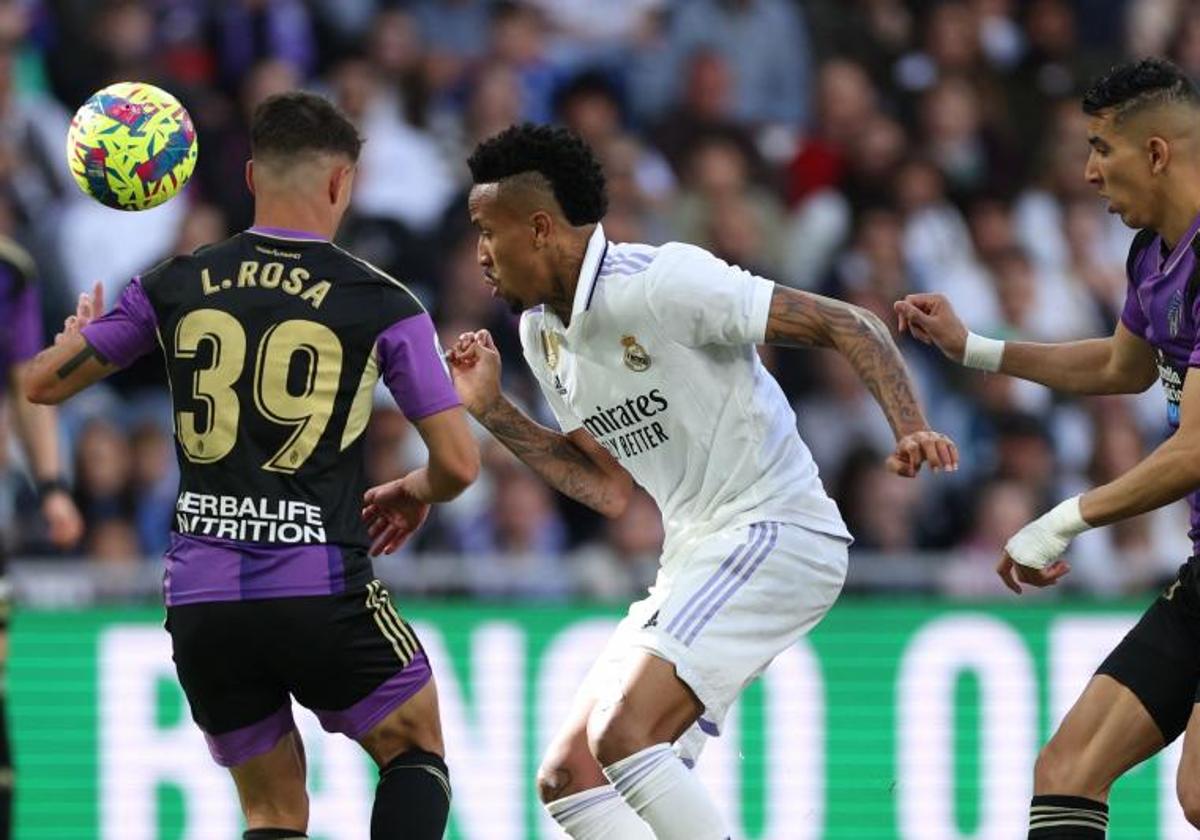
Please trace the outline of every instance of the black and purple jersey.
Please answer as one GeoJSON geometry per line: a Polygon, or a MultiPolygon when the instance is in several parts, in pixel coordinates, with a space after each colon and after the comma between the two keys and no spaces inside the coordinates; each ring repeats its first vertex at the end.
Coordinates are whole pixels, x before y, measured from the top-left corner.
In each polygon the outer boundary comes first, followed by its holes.
{"type": "Polygon", "coordinates": [[[36,355],[44,346],[40,307],[32,259],[12,241],[0,236],[0,324],[4,325],[0,332],[0,398],[4,395],[9,383],[11,367],[36,355]]]}
{"type": "MultiPolygon", "coordinates": [[[[1197,251],[1200,247],[1200,217],[1196,218],[1186,234],[1169,254],[1161,237],[1151,230],[1141,230],[1134,239],[1127,262],[1128,292],[1121,319],[1126,328],[1149,343],[1155,351],[1160,379],[1166,396],[1168,421],[1172,430],[1178,429],[1183,384],[1189,368],[1200,367],[1200,262],[1197,251]]],[[[1200,491],[1188,495],[1191,514],[1190,536],[1195,554],[1200,554],[1200,491]]]]}
{"type": "Polygon", "coordinates": [[[173,398],[180,487],[164,585],[167,604],[333,594],[366,585],[372,578],[367,534],[360,517],[365,481],[362,444],[377,381],[383,379],[402,411],[413,421],[459,405],[428,313],[402,284],[329,242],[300,232],[254,227],[223,242],[167,261],[128,284],[114,309],[84,328],[84,339],[108,362],[124,367],[159,345],[164,353],[173,398]]]}

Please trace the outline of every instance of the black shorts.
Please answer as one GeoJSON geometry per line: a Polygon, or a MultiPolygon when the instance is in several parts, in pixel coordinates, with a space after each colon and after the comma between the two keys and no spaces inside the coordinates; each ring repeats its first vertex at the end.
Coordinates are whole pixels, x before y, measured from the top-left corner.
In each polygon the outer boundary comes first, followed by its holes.
{"type": "Polygon", "coordinates": [[[171,636],[176,669],[194,719],[205,734],[214,759],[222,766],[234,766],[270,750],[294,726],[289,695],[314,712],[325,729],[358,739],[430,681],[431,674],[425,654],[412,629],[395,611],[380,581],[372,581],[367,587],[336,595],[193,604],[167,607],[166,627],[171,636]]]}
{"type": "Polygon", "coordinates": [[[1170,743],[1184,732],[1195,704],[1200,702],[1200,557],[1193,557],[1181,566],[1178,577],[1153,603],[1139,621],[1099,667],[1096,673],[1109,675],[1133,691],[1148,711],[1162,733],[1165,742],[1170,743]]]}

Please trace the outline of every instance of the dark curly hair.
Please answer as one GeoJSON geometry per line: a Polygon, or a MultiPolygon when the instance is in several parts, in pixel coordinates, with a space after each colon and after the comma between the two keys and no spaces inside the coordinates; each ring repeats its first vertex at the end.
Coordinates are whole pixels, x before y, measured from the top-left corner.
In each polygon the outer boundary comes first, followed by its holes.
{"type": "Polygon", "coordinates": [[[497,183],[518,175],[536,173],[542,176],[548,183],[567,220],[576,226],[596,223],[606,214],[608,201],[603,170],[589,147],[573,133],[562,127],[526,123],[513,126],[481,142],[467,160],[475,184],[497,183]]]}
{"type": "Polygon", "coordinates": [[[1087,115],[1094,116],[1107,109],[1113,109],[1118,120],[1149,106],[1173,103],[1183,103],[1200,107],[1200,93],[1185,72],[1168,60],[1157,58],[1145,58],[1140,60],[1116,65],[1092,84],[1082,98],[1082,109],[1087,115]]]}

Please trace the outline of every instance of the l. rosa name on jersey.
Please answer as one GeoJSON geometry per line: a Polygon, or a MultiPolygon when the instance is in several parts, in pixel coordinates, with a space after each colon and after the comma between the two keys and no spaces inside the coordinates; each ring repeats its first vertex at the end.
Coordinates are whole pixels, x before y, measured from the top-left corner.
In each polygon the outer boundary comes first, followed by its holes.
{"type": "Polygon", "coordinates": [[[208,268],[202,269],[200,277],[203,294],[207,296],[234,289],[255,288],[276,289],[307,301],[314,309],[318,309],[332,287],[328,280],[317,280],[310,283],[311,275],[307,269],[297,266],[285,271],[284,264],[277,262],[241,261],[235,277],[214,278],[208,268]]]}
{"type": "Polygon", "coordinates": [[[608,408],[596,406],[596,413],[584,418],[584,425],[593,436],[618,459],[637,456],[670,440],[661,422],[650,419],[666,411],[670,405],[660,389],[656,388],[645,394],[631,397],[608,408]]]}

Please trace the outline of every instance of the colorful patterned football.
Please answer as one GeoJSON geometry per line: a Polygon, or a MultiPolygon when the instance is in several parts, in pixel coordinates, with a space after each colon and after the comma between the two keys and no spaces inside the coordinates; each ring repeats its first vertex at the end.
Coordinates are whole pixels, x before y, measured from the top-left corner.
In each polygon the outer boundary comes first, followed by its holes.
{"type": "Polygon", "coordinates": [[[152,85],[135,82],[123,82],[111,85],[95,93],[79,109],[71,121],[66,148],[69,167],[81,191],[108,207],[125,210],[143,210],[162,204],[180,191],[194,171],[198,150],[196,134],[188,113],[174,96],[152,85]]]}

